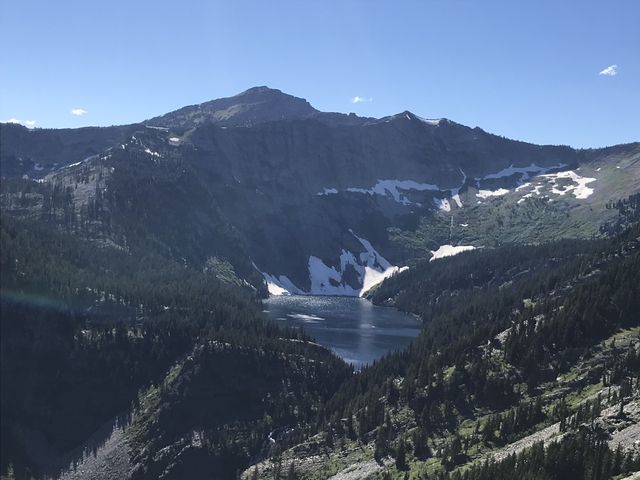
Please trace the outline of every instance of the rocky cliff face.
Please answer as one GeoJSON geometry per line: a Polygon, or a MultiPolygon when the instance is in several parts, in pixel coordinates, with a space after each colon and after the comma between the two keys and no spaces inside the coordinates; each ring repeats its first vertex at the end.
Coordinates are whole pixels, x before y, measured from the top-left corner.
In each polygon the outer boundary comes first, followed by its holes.
{"type": "Polygon", "coordinates": [[[532,145],[503,138],[444,119],[428,120],[407,112],[379,119],[316,111],[307,101],[261,86],[235,96],[184,108],[137,125],[96,129],[26,131],[22,126],[2,125],[2,176],[27,175],[70,188],[79,211],[99,196],[101,208],[122,231],[115,243],[130,240],[142,228],[184,260],[203,265],[212,258],[227,260],[244,279],[260,271],[272,293],[361,294],[386,276],[444,244],[487,246],[505,241],[528,241],[520,237],[519,220],[533,215],[539,224],[528,222],[530,234],[555,235],[591,236],[608,214],[603,204],[638,191],[640,148],[637,143],[612,150],[582,152],[566,147],[532,145]],[[586,211],[595,207],[598,213],[586,216],[586,211]]]}

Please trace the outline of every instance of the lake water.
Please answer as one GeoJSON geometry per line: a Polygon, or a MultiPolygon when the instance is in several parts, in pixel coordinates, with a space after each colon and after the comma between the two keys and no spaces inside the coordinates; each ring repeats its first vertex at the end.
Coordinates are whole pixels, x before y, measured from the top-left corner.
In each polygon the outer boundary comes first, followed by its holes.
{"type": "Polygon", "coordinates": [[[383,356],[386,352],[405,348],[420,332],[421,322],[412,315],[401,312],[393,308],[375,306],[367,300],[351,297],[299,296],[274,296],[264,301],[265,312],[270,319],[295,327],[301,327],[320,344],[329,348],[346,361],[359,368],[383,356]]]}

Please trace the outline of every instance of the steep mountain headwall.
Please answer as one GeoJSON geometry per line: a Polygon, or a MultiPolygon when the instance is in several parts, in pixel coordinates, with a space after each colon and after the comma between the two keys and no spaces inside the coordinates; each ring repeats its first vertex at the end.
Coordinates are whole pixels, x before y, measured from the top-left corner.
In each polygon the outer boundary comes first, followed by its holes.
{"type": "Polygon", "coordinates": [[[96,129],[30,131],[14,125],[2,124],[2,176],[28,175],[68,193],[76,216],[92,209],[92,221],[108,222],[112,241],[122,246],[148,231],[176,257],[202,267],[211,257],[230,262],[240,276],[255,284],[259,271],[274,292],[358,295],[394,271],[430,255],[442,245],[492,246],[512,242],[538,242],[562,236],[591,237],[615,214],[605,206],[640,190],[639,144],[580,152],[564,146],[541,146],[510,140],[444,119],[428,120],[407,112],[379,119],[319,112],[306,101],[265,87],[256,87],[236,96],[187,107],[137,125],[96,129]]]}

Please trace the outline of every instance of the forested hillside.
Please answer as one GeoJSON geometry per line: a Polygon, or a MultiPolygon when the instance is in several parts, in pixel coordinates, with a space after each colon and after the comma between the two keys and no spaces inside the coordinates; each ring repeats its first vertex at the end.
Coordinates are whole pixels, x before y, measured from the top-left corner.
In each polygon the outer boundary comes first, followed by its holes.
{"type": "MultiPolygon", "coordinates": [[[[21,478],[57,472],[56,459],[86,439],[105,422],[118,415],[140,410],[134,432],[134,450],[145,462],[141,471],[154,468],[148,455],[152,444],[145,444],[144,454],[135,449],[158,432],[157,421],[162,427],[163,442],[178,442],[164,418],[179,419],[180,428],[208,429],[204,437],[213,444],[206,456],[224,467],[229,477],[270,444],[267,435],[274,428],[313,428],[319,407],[351,371],[344,363],[325,350],[309,343],[301,332],[284,330],[264,321],[259,313],[259,301],[248,287],[243,290],[221,282],[212,274],[194,271],[152,251],[125,251],[99,247],[39,224],[18,221],[2,215],[1,411],[2,415],[2,472],[21,478]],[[248,432],[240,439],[219,432],[238,428],[248,432]],[[207,404],[217,398],[215,414],[208,414],[207,404]],[[175,407],[183,413],[165,416],[175,407]]],[[[147,473],[145,478],[155,478],[155,473],[147,473]]]]}
{"type": "Polygon", "coordinates": [[[113,417],[134,414],[127,436],[129,471],[133,478],[209,478],[209,471],[219,471],[222,478],[234,478],[243,468],[250,477],[325,478],[345,468],[363,468],[367,476],[468,479],[509,478],[513,470],[531,478],[609,478],[638,468],[638,456],[627,440],[615,442],[639,425],[638,399],[640,363],[640,229],[635,226],[610,239],[482,249],[419,265],[386,281],[372,293],[371,300],[413,312],[424,319],[424,330],[407,351],[391,354],[355,376],[342,361],[308,340],[300,331],[284,330],[263,320],[255,291],[219,281],[212,272],[195,270],[168,259],[162,250],[102,247],[44,224],[2,215],[2,470],[18,478],[59,471],[54,459],[71,450],[113,417]]]}
{"type": "Polygon", "coordinates": [[[363,477],[480,479],[499,478],[608,478],[640,468],[640,456],[632,441],[616,441],[624,434],[637,439],[640,351],[640,228],[634,227],[613,240],[556,242],[548,245],[467,252],[455,257],[424,263],[383,283],[371,296],[374,302],[392,304],[422,316],[425,321],[424,331],[407,351],[388,356],[344,383],[327,404],[327,421],[324,437],[314,437],[315,448],[308,442],[245,473],[249,477],[267,478],[282,465],[294,464],[299,478],[324,478],[341,471],[362,470],[363,477]],[[317,454],[325,450],[328,460],[319,460],[317,454]]]}

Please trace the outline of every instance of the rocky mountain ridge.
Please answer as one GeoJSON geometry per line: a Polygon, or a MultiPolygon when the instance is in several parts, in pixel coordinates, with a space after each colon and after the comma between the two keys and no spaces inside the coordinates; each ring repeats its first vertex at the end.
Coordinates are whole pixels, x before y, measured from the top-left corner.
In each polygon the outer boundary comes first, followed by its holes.
{"type": "MultiPolygon", "coordinates": [[[[76,216],[98,202],[93,221],[111,223],[121,234],[108,240],[123,247],[140,222],[178,258],[202,267],[213,258],[231,264],[238,276],[256,285],[255,274],[261,271],[271,293],[360,294],[385,277],[446,245],[483,247],[521,240],[523,223],[531,242],[564,236],[591,237],[614,214],[603,207],[638,191],[640,143],[592,151],[575,150],[561,146],[537,146],[500,137],[444,119],[428,120],[407,112],[377,119],[317,111],[306,101],[266,87],[255,87],[235,96],[186,107],[136,125],[95,129],[29,131],[20,126],[3,124],[0,165],[5,178],[27,175],[47,184],[68,189],[76,216]],[[370,261],[371,252],[382,261],[370,261]]],[[[12,194],[5,194],[4,201],[12,203],[12,194]]],[[[31,210],[42,208],[42,197],[31,210]]]]}

